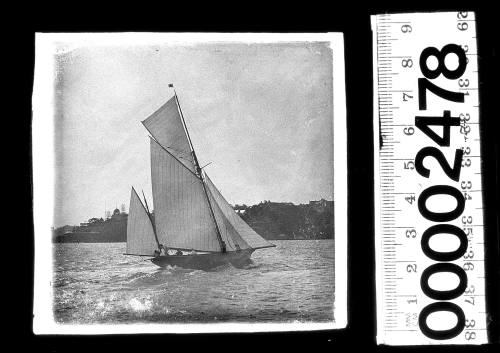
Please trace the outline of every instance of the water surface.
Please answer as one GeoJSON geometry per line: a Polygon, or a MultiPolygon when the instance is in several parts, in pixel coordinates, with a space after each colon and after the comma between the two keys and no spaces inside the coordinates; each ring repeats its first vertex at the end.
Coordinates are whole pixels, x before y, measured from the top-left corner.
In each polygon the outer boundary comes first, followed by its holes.
{"type": "Polygon", "coordinates": [[[242,270],[227,265],[209,272],[176,268],[161,269],[142,257],[124,256],[126,243],[89,243],[83,244],[69,243],[54,244],[54,315],[57,322],[76,324],[103,323],[129,323],[148,322],[153,323],[257,322],[261,323],[290,322],[328,322],[333,320],[334,272],[333,240],[283,240],[273,242],[277,248],[256,250],[252,255],[253,263],[242,270]]]}

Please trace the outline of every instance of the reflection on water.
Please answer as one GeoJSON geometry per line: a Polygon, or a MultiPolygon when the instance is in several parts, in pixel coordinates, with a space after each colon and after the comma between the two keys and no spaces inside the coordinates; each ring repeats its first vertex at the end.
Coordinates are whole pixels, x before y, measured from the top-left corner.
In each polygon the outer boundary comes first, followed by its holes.
{"type": "Polygon", "coordinates": [[[220,267],[209,272],[176,268],[161,269],[143,257],[124,256],[125,243],[87,244],[54,244],[54,313],[57,322],[70,323],[188,322],[324,322],[333,320],[334,269],[333,240],[285,241],[273,241],[278,247],[254,251],[252,256],[253,262],[244,268],[235,268],[230,265],[220,267]]]}

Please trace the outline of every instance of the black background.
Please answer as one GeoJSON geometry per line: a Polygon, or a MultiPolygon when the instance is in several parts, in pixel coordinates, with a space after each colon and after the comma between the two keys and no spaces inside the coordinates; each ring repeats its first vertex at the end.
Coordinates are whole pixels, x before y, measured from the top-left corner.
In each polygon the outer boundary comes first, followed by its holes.
{"type": "MultiPolygon", "coordinates": [[[[270,8],[270,4],[234,2],[218,8],[212,3],[197,4],[189,2],[187,10],[167,3],[151,5],[118,3],[115,7],[104,8],[86,3],[66,3],[55,12],[34,8],[22,12],[9,27],[6,33],[14,47],[7,46],[9,63],[4,71],[13,71],[15,83],[21,83],[24,95],[18,95],[16,90],[10,90],[21,98],[9,120],[15,124],[11,129],[4,127],[8,141],[15,140],[19,147],[15,154],[9,153],[9,146],[4,150],[9,157],[24,156],[12,162],[20,173],[15,178],[24,192],[15,191],[8,207],[16,209],[15,226],[15,237],[11,249],[15,249],[6,272],[13,276],[4,281],[4,290],[9,300],[3,304],[9,311],[6,329],[7,336],[14,338],[15,346],[44,351],[91,351],[100,350],[169,351],[195,348],[212,351],[221,349],[234,351],[243,349],[258,350],[271,348],[283,351],[298,347],[302,349],[378,351],[395,350],[412,351],[429,350],[423,347],[388,347],[376,345],[374,227],[372,105],[372,36],[370,22],[370,14],[402,12],[476,10],[479,63],[480,120],[482,131],[483,181],[485,210],[488,306],[491,338],[499,341],[499,290],[498,181],[498,126],[499,112],[498,45],[493,40],[498,40],[500,13],[492,7],[480,7],[469,2],[427,6],[405,3],[380,5],[367,7],[360,3],[342,4],[288,3],[270,8]],[[346,329],[319,332],[250,334],[63,336],[36,336],[32,334],[34,240],[32,219],[31,168],[31,98],[34,64],[34,32],[112,32],[117,31],[300,32],[320,32],[333,31],[344,32],[347,110],[348,150],[349,245],[348,254],[348,325],[346,329]]],[[[446,346],[438,349],[446,351],[478,351],[485,347],[467,348],[446,346]]]]}

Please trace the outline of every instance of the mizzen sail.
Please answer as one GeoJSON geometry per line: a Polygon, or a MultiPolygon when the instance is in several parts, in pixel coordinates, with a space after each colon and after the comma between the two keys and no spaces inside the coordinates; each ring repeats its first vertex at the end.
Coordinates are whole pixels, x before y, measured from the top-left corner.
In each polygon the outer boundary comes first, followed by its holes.
{"type": "Polygon", "coordinates": [[[195,171],[190,145],[182,122],[177,103],[176,97],[174,96],[155,112],[141,123],[143,124],[149,132],[162,147],[166,149],[191,171],[195,171]]]}
{"type": "Polygon", "coordinates": [[[127,223],[127,242],[126,253],[129,254],[154,256],[154,252],[158,247],[155,237],[153,226],[145,208],[142,203],[134,188],[132,188],[130,202],[129,213],[127,223]]]}
{"type": "Polygon", "coordinates": [[[159,242],[171,248],[191,249],[203,251],[221,251],[215,225],[201,179],[182,163],[169,151],[165,149],[151,137],[151,167],[155,221],[156,229],[159,242]]]}
{"type": "Polygon", "coordinates": [[[240,217],[217,189],[205,172],[205,179],[210,194],[225,217],[234,229],[237,234],[250,248],[263,248],[275,246],[259,235],[244,221],[240,217]]]}

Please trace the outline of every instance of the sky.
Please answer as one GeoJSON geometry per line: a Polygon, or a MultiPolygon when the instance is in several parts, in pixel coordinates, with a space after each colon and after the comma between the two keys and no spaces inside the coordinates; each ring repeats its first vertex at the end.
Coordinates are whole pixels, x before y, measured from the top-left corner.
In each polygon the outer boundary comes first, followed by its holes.
{"type": "Polygon", "coordinates": [[[169,83],[174,83],[200,165],[210,164],[204,169],[229,203],[252,205],[264,201],[303,203],[322,198],[331,200],[333,196],[333,99],[332,52],[327,42],[259,43],[225,43],[117,46],[80,46],[54,55],[56,71],[54,83],[55,95],[55,197],[54,226],[79,224],[93,217],[104,217],[105,207],[110,211],[124,203],[128,211],[131,186],[144,191],[149,204],[153,205],[151,191],[149,143],[148,133],[141,122],[174,95],[169,83]]]}

